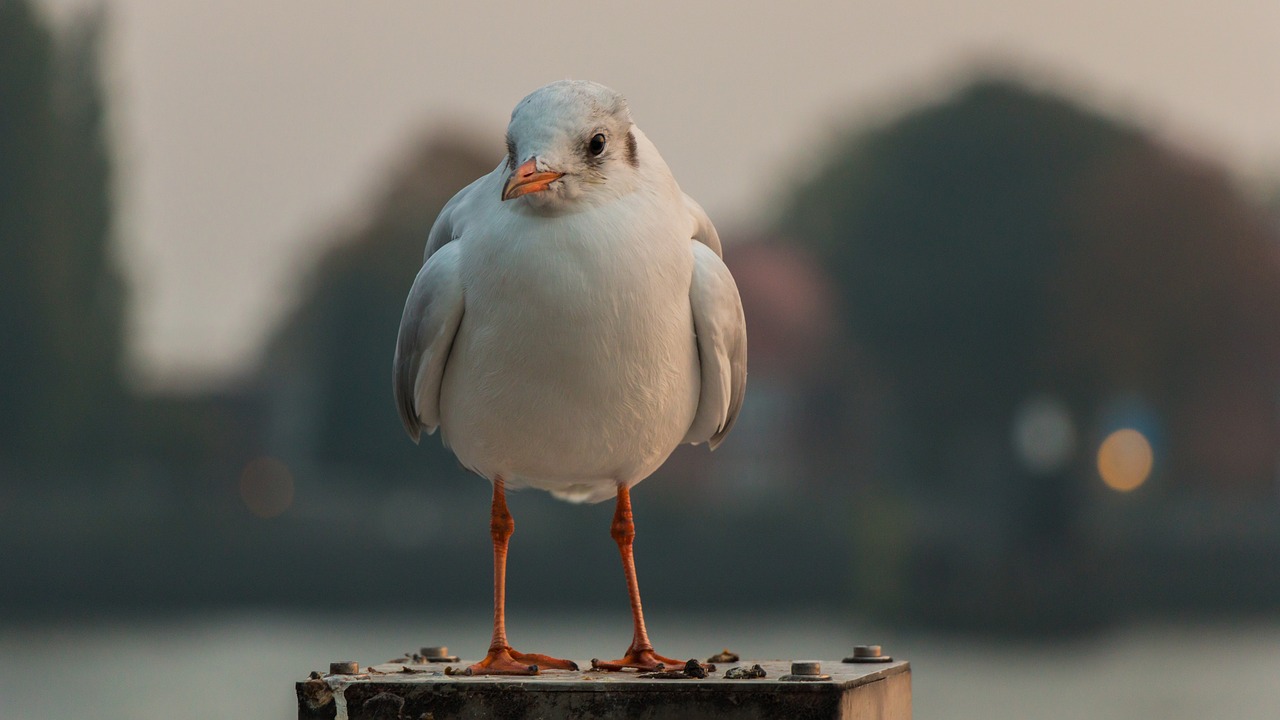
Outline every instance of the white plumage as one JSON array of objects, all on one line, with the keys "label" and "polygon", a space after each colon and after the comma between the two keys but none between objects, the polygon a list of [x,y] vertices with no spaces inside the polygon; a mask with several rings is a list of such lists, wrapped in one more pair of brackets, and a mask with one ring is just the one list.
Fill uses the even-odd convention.
[{"label": "white plumage", "polygon": [[440,426],[444,440],[466,467],[487,478],[548,490],[566,500],[595,502],[647,478],[681,442],[719,444],[734,423],[742,404],[746,374],[746,332],[738,291],[720,256],[720,239],[705,213],[678,185],[656,148],[632,122],[623,97],[596,83],[562,81],[537,90],[515,107],[508,133],[509,158],[457,194],[442,210],[431,232],[424,262],[405,303],[394,363],[394,391],[403,422],[413,439]]}]

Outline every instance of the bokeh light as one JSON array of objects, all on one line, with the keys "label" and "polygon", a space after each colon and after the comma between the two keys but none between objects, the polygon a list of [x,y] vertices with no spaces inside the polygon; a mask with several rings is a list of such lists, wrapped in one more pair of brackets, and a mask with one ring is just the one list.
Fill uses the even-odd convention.
[{"label": "bokeh light", "polygon": [[1122,428],[1110,434],[1102,443],[1099,449],[1097,458],[1098,470],[1105,484],[1111,489],[1122,492],[1129,492],[1141,486],[1149,477],[1154,461],[1154,454],[1151,445],[1146,436],[1137,430],[1130,428]]},{"label": "bokeh light", "polygon": [[1022,463],[1031,471],[1041,475],[1061,470],[1069,461],[1076,448],[1077,434],[1070,414],[1064,402],[1058,398],[1039,394],[1028,399],[1017,410],[1013,424],[1013,444]]},{"label": "bokeh light", "polygon": [[240,478],[240,494],[248,510],[255,515],[262,518],[276,517],[286,511],[292,504],[294,497],[294,480],[287,466],[279,460],[271,457],[260,457],[249,462],[242,471]]}]

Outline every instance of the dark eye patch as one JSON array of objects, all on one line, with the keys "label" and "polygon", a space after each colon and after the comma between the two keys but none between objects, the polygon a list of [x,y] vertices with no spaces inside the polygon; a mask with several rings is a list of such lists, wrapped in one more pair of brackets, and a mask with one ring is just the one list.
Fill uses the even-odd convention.
[{"label": "dark eye patch", "polygon": [[625,154],[627,162],[634,168],[638,167],[637,141],[632,131],[628,130],[626,141],[626,152]]}]

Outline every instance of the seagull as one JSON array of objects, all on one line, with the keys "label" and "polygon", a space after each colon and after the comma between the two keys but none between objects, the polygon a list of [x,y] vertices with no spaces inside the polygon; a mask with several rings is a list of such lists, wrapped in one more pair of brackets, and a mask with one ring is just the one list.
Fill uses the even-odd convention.
[{"label": "seagull", "polygon": [[470,674],[536,674],[541,669],[577,670],[572,661],[512,649],[505,629],[505,568],[514,522],[505,502],[505,488],[533,487],[573,503],[617,499],[610,533],[620,551],[634,622],[633,640],[621,660],[592,663],[599,670],[652,670],[684,663],[656,654],[646,631],[633,555],[635,532],[629,490],[660,467],[678,445],[707,443],[714,450],[732,428],[743,402],[746,378],[746,327],[738,289],[724,262],[718,233],[701,207],[682,191],[655,146],[632,121],[627,102],[617,91],[593,82],[565,80],[538,89],[515,105],[506,134],[507,155],[495,169],[458,192],[442,209],[429,234],[423,263],[405,303],[394,358],[394,396],[404,426],[414,441],[437,430],[463,466],[492,482],[491,533],[494,551],[494,629],[487,657],[467,669]]}]

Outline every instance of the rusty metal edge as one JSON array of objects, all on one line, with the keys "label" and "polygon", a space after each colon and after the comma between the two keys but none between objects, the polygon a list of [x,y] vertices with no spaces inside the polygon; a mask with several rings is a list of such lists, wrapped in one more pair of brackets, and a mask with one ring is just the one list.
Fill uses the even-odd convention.
[{"label": "rusty metal edge", "polygon": [[[433,685],[446,685],[453,688],[464,687],[518,687],[529,692],[583,692],[587,693],[608,691],[645,692],[724,692],[726,688],[736,688],[743,691],[753,688],[767,688],[772,692],[803,693],[825,692],[855,688],[909,671],[911,662],[903,660],[881,665],[865,675],[843,681],[827,680],[812,682],[782,682],[777,676],[760,679],[726,680],[720,676],[704,679],[642,679],[631,677],[624,679],[613,678],[600,682],[581,680],[561,682],[523,682],[509,678],[450,676],[446,681],[437,676],[388,674],[355,681],[349,684],[397,688],[421,688]],[[298,681],[295,686],[300,689],[308,681]]]}]

